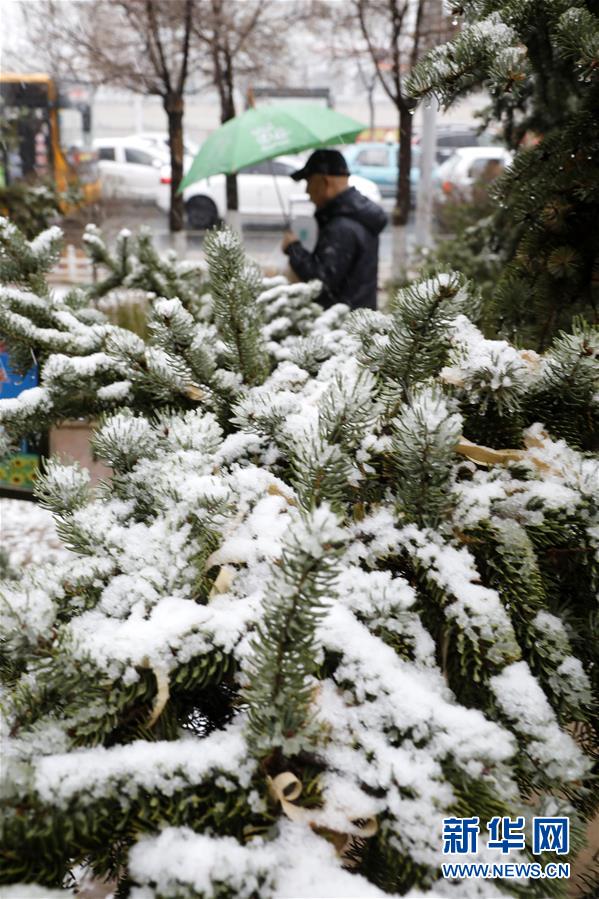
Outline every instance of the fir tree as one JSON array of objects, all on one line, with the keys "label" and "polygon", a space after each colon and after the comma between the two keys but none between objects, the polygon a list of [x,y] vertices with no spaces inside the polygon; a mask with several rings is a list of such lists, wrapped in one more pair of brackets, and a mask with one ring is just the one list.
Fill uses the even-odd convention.
[{"label": "fir tree", "polygon": [[[589,321],[597,323],[599,288],[599,8],[594,0],[467,0],[454,4],[455,15],[463,15],[463,28],[451,42],[430,52],[410,76],[410,89],[414,97],[437,96],[446,107],[475,88],[486,88],[492,97],[483,122],[499,122],[508,148],[517,151],[512,165],[498,181],[496,189],[497,206],[491,226],[487,229],[487,253],[498,254],[505,264],[486,313],[498,333],[544,350],[560,330],[570,330],[573,317],[582,315]],[[526,135],[538,138],[538,143],[525,149],[520,144]]]},{"label": "fir tree", "polygon": [[476,301],[475,289],[452,273],[400,291],[388,314],[336,306],[324,312],[311,302],[318,285],[261,284],[229,231],[211,241],[207,293],[199,304],[161,296],[149,299],[152,325],[148,341],[63,306],[51,292],[1,288],[0,300],[9,346],[43,355],[41,386],[0,404],[0,419],[10,439],[68,412],[101,416],[94,438],[95,451],[112,469],[112,477],[94,488],[80,468],[52,460],[38,483],[38,498],[53,514],[73,557],[0,584],[6,794],[2,800],[2,880],[19,899],[68,886],[81,865],[98,878],[116,878],[119,899],[409,894],[431,897],[564,896],[560,880],[444,883],[440,871],[443,817],[480,816],[482,829],[477,861],[498,860],[485,843],[492,816],[564,815],[572,818],[572,860],[598,804],[593,771],[599,741],[593,697],[599,666],[590,634],[595,618],[598,546],[597,462],[583,447],[597,417],[597,336],[587,330],[559,338],[545,356],[485,338],[463,313]]}]

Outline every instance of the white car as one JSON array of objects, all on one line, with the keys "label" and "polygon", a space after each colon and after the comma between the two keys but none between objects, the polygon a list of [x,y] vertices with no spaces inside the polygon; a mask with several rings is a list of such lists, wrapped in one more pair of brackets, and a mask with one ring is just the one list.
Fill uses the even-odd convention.
[{"label": "white car", "polygon": [[[265,224],[281,224],[293,206],[295,215],[312,215],[314,208],[305,191],[305,181],[295,182],[289,175],[303,166],[305,160],[290,156],[282,156],[272,160],[257,163],[240,170],[237,179],[239,199],[239,211],[242,215]],[[210,227],[225,216],[227,210],[226,201],[226,176],[221,174],[212,176],[190,185],[183,194],[188,226],[193,229],[202,230]],[[351,175],[348,183],[375,202],[380,204],[381,194],[376,184],[366,178]],[[157,196],[157,205],[166,212],[169,208],[170,192],[167,181],[170,170],[165,170]]]},{"label": "white car", "polygon": [[[151,147],[165,153],[168,159],[170,142],[169,137],[167,132],[142,132],[134,135],[135,140],[143,141]],[[183,145],[184,154],[186,161],[186,165],[189,165],[199,150],[199,146],[194,142],[185,138]]]},{"label": "white car", "polygon": [[116,196],[129,199],[143,199],[154,201],[161,185],[161,179],[168,176],[170,183],[170,168],[165,176],[165,168],[168,162],[168,153],[149,146],[147,142],[133,137],[128,138],[116,137],[95,139],[93,145],[98,154],[98,160],[103,196]]},{"label": "white car", "polygon": [[507,149],[497,146],[472,146],[458,148],[449,158],[436,169],[434,179],[437,189],[438,199],[441,203],[448,199],[471,199],[473,186],[479,183],[491,183],[511,163],[513,156]]}]

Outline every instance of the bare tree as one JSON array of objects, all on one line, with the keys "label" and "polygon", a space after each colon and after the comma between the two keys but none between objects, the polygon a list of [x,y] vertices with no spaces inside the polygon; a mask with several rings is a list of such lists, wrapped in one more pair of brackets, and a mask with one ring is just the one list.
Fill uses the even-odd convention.
[{"label": "bare tree", "polygon": [[368,66],[359,54],[355,54],[359,78],[366,92],[369,112],[369,127],[370,139],[374,140],[375,122],[375,108],[374,99],[375,91],[378,79],[376,67]]},{"label": "bare tree", "polygon": [[353,10],[382,87],[397,110],[399,131],[398,172],[395,203],[393,214],[393,260],[398,276],[404,274],[407,264],[406,228],[410,210],[410,176],[412,160],[412,136],[415,101],[406,94],[405,81],[422,54],[432,46],[448,38],[450,33],[449,19],[444,13],[440,0],[351,0]]},{"label": "bare tree", "polygon": [[[334,2],[334,0],[312,0],[306,19],[306,23],[313,33],[323,36],[327,54],[334,63],[346,69],[348,60],[355,64],[359,81],[366,93],[369,112],[369,130],[372,136],[375,126],[375,116],[374,95],[379,78],[377,70],[379,63],[384,61],[386,54],[382,51],[378,60],[374,60],[357,24],[355,10],[350,4]],[[327,21],[327,26],[323,28],[323,21]]]},{"label": "bare tree", "polygon": [[160,96],[167,116],[171,167],[171,197],[169,224],[171,231],[180,231],[184,224],[182,196],[176,194],[183,176],[183,133],[184,93],[191,70],[191,43],[194,20],[198,14],[197,0],[96,0],[92,3],[46,1],[39,4],[31,4],[28,17],[31,38],[48,47],[59,68],[66,61],[71,72],[77,70],[79,77],[96,84],[106,83],[123,87],[137,93]]},{"label": "bare tree", "polygon": [[399,130],[399,165],[395,208],[393,214],[394,224],[402,226],[407,224],[410,206],[410,183],[412,127],[415,102],[405,94],[404,79],[419,59],[425,21],[425,8],[429,2],[440,2],[438,0],[352,0],[353,8],[381,85],[397,110]]},{"label": "bare tree", "polygon": [[[410,210],[410,174],[412,159],[412,141],[413,119],[416,103],[406,94],[405,83],[408,75],[424,51],[449,36],[446,29],[447,18],[443,12],[442,0],[346,0],[342,3],[335,0],[312,0],[311,7],[312,28],[317,27],[329,35],[329,52],[332,60],[349,59],[356,67],[368,98],[372,129],[374,84],[376,79],[397,111],[399,136],[398,173],[393,214],[393,251],[394,263],[399,272],[406,267],[406,226]],[[327,19],[327,30],[322,27],[322,19]]]},{"label": "bare tree", "polygon": [[[284,36],[293,20],[297,17],[297,5],[286,0],[199,0],[201,15],[195,20],[194,34],[205,52],[201,55],[204,60],[203,71],[215,87],[219,96],[221,122],[225,123],[236,115],[235,95],[240,86],[240,81],[258,78],[269,84],[280,84],[285,75],[288,53]],[[227,209],[238,210],[237,178],[230,174],[227,178]]]}]

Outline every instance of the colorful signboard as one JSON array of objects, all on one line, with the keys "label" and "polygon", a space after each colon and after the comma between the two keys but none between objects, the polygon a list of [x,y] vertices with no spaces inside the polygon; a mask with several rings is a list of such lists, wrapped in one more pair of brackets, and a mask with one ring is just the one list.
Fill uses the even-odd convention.
[{"label": "colorful signboard", "polygon": [[[33,488],[33,482],[40,463],[40,448],[36,446],[26,439],[20,443],[19,452],[6,459],[0,459],[0,492],[9,493],[14,496],[16,491],[30,494]],[[38,367],[34,364],[25,375],[21,375],[14,371],[10,365],[9,356],[5,345],[0,340],[0,399],[5,399],[17,397],[24,390],[38,385]]]}]

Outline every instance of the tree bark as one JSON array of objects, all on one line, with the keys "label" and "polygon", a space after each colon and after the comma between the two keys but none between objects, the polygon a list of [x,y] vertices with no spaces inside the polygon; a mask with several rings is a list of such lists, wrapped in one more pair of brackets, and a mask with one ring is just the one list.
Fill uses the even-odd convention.
[{"label": "tree bark", "polygon": [[[225,51],[224,81],[222,94],[223,102],[221,110],[221,120],[223,123],[235,117],[234,88],[233,63],[228,47]],[[236,211],[239,209],[237,176],[233,174],[226,175],[226,187],[227,209]]]},{"label": "tree bark", "polygon": [[184,229],[184,209],[183,196],[177,192],[183,176],[183,163],[184,159],[183,146],[183,123],[184,101],[182,94],[170,92],[165,95],[163,102],[164,108],[167,115],[168,123],[171,169],[171,201],[169,215],[169,228],[171,232],[178,232]]},{"label": "tree bark", "polygon": [[395,206],[392,215],[392,263],[395,277],[402,281],[406,278],[408,261],[407,227],[410,210],[411,188],[410,176],[412,153],[411,145],[413,117],[410,112],[410,106],[404,101],[399,108],[399,138],[398,161],[398,176]]},{"label": "tree bark", "polygon": [[413,117],[410,111],[411,107],[404,103],[399,108],[399,131],[398,174],[395,207],[393,211],[393,224],[403,226],[407,225],[410,209],[410,176],[412,153],[411,145]]},{"label": "tree bark", "polygon": [[374,140],[375,119],[374,96],[375,83],[371,82],[367,88],[367,97],[369,113],[369,123],[370,139]]}]

